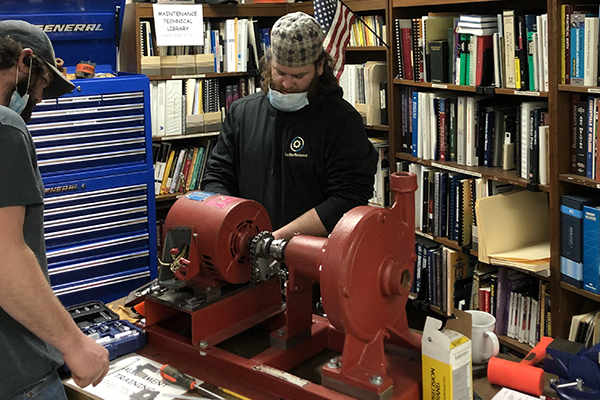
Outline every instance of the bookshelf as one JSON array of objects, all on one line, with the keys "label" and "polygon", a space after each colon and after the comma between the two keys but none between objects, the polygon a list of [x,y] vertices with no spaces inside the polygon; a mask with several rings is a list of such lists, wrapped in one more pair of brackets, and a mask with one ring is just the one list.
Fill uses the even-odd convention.
[{"label": "bookshelf", "polygon": [[[548,13],[548,91],[523,91],[505,88],[475,87],[445,83],[418,82],[397,77],[398,71],[395,48],[391,49],[394,64],[390,69],[390,81],[394,88],[390,92],[390,108],[393,116],[390,120],[390,134],[391,164],[395,167],[397,161],[407,161],[473,176],[479,176],[533,190],[540,190],[548,193],[549,203],[549,225],[551,253],[551,275],[547,280],[550,284],[552,303],[552,336],[568,337],[571,317],[591,308],[600,308],[600,295],[596,294],[561,281],[560,259],[561,255],[561,196],[567,194],[600,196],[600,177],[592,178],[574,173],[571,169],[571,157],[572,125],[571,116],[573,95],[600,97],[600,85],[576,86],[564,82],[561,67],[565,61],[564,55],[562,28],[565,22],[562,9],[566,4],[571,6],[590,3],[582,1],[550,0],[544,2],[528,1],[492,1],[480,0],[474,1],[452,0],[390,0],[388,23],[389,38],[394,34],[394,20],[398,18],[417,18],[430,12],[440,15],[447,13],[470,14],[495,14],[507,9],[514,9],[526,13]],[[450,162],[443,162],[420,158],[406,152],[401,145],[402,114],[401,90],[406,87],[421,91],[442,91],[461,96],[484,95],[494,96],[500,95],[508,101],[547,101],[549,125],[549,180],[547,185],[530,185],[528,180],[521,178],[513,171],[505,171],[500,168],[468,167]],[[417,231],[421,235],[453,249],[473,252],[469,249],[462,248],[455,242]],[[530,348],[508,338],[503,338],[501,342],[517,351],[527,352]]]},{"label": "bookshelf", "polygon": [[[560,6],[555,0],[541,2],[528,0],[522,1],[505,1],[419,0],[390,0],[388,19],[388,37],[394,38],[394,23],[395,19],[412,19],[427,15],[440,16],[454,14],[463,15],[467,14],[494,15],[513,8],[521,13],[548,14],[548,52],[549,56],[548,75],[549,90],[520,90],[508,88],[466,86],[448,82],[436,83],[428,81],[420,82],[398,76],[399,70],[396,51],[396,40],[390,40],[392,64],[389,73],[391,87],[390,94],[390,136],[390,164],[396,168],[396,162],[410,162],[444,171],[457,173],[476,178],[480,177],[530,190],[548,192],[549,204],[549,224],[551,248],[551,276],[547,278],[531,273],[543,282],[549,282],[552,295],[552,327],[554,336],[568,334],[571,315],[579,313],[583,298],[599,301],[600,296],[571,290],[560,282],[560,194],[565,193],[568,186],[573,184],[587,188],[600,188],[597,182],[570,174],[568,168],[569,154],[561,155],[561,149],[568,148],[569,142],[559,138],[569,133],[569,125],[559,115],[563,112],[572,92],[599,93],[598,88],[573,88],[567,85],[558,85],[559,68],[556,60],[560,58],[558,46],[560,32],[556,13]],[[455,162],[435,160],[433,156],[426,159],[407,152],[403,145],[403,130],[406,124],[402,119],[405,115],[406,106],[402,102],[402,94],[405,90],[442,93],[442,95],[470,97],[487,96],[502,99],[498,101],[514,104],[521,102],[548,102],[549,170],[547,184],[531,184],[530,180],[523,178],[514,170],[505,170],[501,167],[465,166]],[[479,254],[469,247],[459,246],[458,242],[417,230],[417,234],[430,239],[446,247],[476,256]],[[532,348],[508,337],[501,336],[501,343],[520,353],[526,353]]]}]

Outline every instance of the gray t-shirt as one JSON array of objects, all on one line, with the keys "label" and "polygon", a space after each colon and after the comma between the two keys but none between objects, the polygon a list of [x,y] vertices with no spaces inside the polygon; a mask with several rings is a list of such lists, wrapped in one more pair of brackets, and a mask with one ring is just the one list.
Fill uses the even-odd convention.
[{"label": "gray t-shirt", "polygon": [[[27,244],[35,254],[42,270],[48,280],[43,227],[43,203],[44,189],[37,163],[37,159],[32,138],[24,122],[20,116],[6,107],[0,105],[0,207],[19,206],[26,207],[23,235]],[[41,340],[9,315],[0,306],[0,378],[0,399],[4,399],[25,390],[50,373],[63,363],[60,353],[53,347]]]}]

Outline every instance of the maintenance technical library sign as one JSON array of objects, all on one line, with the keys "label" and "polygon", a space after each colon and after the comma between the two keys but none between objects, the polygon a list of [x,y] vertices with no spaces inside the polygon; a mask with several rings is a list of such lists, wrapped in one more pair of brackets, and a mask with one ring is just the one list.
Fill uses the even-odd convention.
[{"label": "maintenance technical library sign", "polygon": [[154,4],[153,8],[157,45],[160,46],[194,46],[203,45],[204,34],[203,27],[203,12],[201,4],[196,5]]}]

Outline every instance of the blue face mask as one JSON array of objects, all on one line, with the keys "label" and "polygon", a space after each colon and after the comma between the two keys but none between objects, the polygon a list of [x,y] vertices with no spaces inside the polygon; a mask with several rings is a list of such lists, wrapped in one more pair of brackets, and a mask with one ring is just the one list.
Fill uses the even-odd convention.
[{"label": "blue face mask", "polygon": [[[28,92],[31,75],[31,61],[30,64],[28,80],[26,94],[22,96],[18,93],[18,91],[16,87],[13,93],[8,107],[12,110],[19,114],[21,114],[27,105],[29,98],[29,94]],[[18,63],[17,65],[17,70],[16,85],[17,87],[18,81]]]},{"label": "blue face mask", "polygon": [[288,112],[293,112],[301,109],[308,105],[309,103],[307,96],[308,92],[296,93],[290,93],[284,94],[271,88],[270,88],[267,94],[267,96],[272,106],[281,111]]}]

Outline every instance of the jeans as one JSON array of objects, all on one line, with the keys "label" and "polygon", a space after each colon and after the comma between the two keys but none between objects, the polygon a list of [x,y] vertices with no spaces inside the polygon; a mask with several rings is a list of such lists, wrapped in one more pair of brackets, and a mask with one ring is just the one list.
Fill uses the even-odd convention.
[{"label": "jeans", "polygon": [[55,370],[54,372],[41,380],[31,388],[25,392],[12,397],[7,400],[67,400],[63,385],[58,373]]}]

